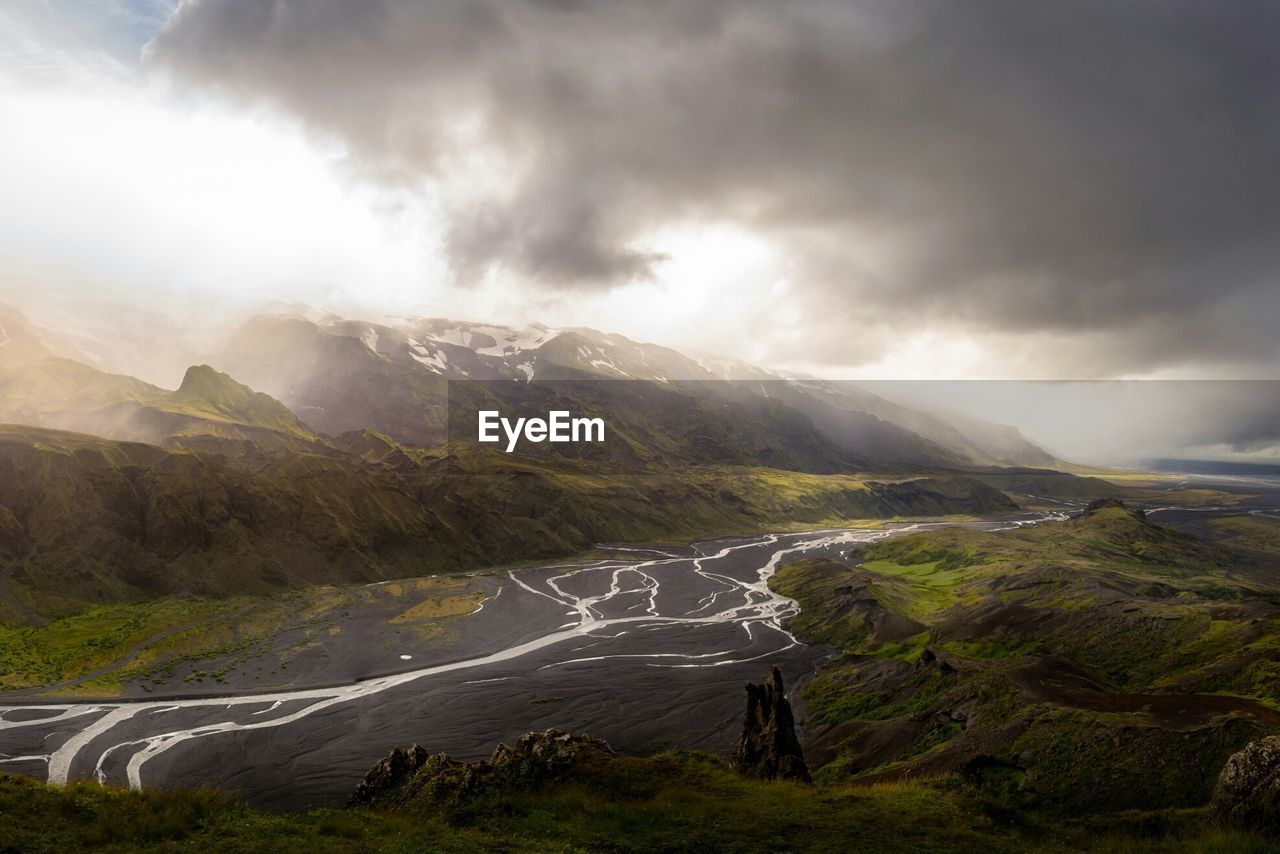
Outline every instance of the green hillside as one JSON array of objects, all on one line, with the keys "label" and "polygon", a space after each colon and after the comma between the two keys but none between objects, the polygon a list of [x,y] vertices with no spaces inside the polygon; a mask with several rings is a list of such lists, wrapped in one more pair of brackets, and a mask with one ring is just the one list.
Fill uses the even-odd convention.
[{"label": "green hillside", "polygon": [[281,403],[205,366],[190,367],[180,388],[170,392],[128,376],[106,373],[82,363],[59,357],[47,357],[17,365],[10,362],[0,363],[0,421],[81,432],[121,440],[187,447],[240,455],[248,448],[267,453],[315,451],[321,448],[324,442]]},{"label": "green hillside", "polygon": [[1015,505],[995,489],[959,476],[884,482],[860,476],[818,476],[754,467],[675,468],[642,476],[596,473],[512,460],[500,452],[460,460],[349,437],[362,451],[383,453],[380,461],[341,452],[280,454],[250,459],[40,429],[0,426],[0,574],[6,593],[0,607],[6,621],[67,612],[85,603],[127,601],[177,594],[217,595],[270,593],[305,584],[380,580],[574,554],[601,542],[676,539],[893,516],[1007,512]]},{"label": "green hillside", "polygon": [[281,403],[268,395],[255,391],[206,365],[189,367],[179,388],[161,398],[153,404],[157,409],[231,423],[260,427],[310,440],[316,439],[316,434],[301,424],[291,411]]},{"label": "green hillside", "polygon": [[803,606],[792,627],[802,639],[831,645],[841,652],[804,687],[814,764],[826,780],[877,780],[953,772],[1016,804],[1070,814],[1103,810],[1202,806],[1227,755],[1280,724],[1274,689],[1280,674],[1280,586],[1236,575],[1239,554],[1149,522],[1114,501],[1103,501],[1078,519],[995,534],[955,529],[933,531],[872,545],[845,562],[813,559],[784,566],[770,584]]}]

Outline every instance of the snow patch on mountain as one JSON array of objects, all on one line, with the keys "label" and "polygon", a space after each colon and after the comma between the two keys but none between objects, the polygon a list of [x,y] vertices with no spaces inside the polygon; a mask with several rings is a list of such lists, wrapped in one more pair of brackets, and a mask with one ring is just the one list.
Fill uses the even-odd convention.
[{"label": "snow patch on mountain", "polygon": [[503,358],[519,354],[527,350],[536,349],[559,335],[559,331],[539,324],[521,328],[514,328],[487,324],[455,323],[444,321],[428,322],[423,331],[427,337],[439,342],[468,348],[480,355]]},{"label": "snow patch on mountain", "polygon": [[610,361],[597,359],[594,359],[589,362],[593,367],[610,370],[622,376],[631,377],[628,373],[619,368]]},{"label": "snow patch on mountain", "polygon": [[471,336],[471,330],[460,327],[453,327],[437,332],[433,332],[430,337],[438,342],[452,344],[456,346],[469,347]]},{"label": "snow patch on mountain", "polygon": [[437,373],[444,373],[448,368],[448,361],[447,354],[441,349],[434,347],[429,351],[419,340],[409,339],[410,356],[417,362]]}]

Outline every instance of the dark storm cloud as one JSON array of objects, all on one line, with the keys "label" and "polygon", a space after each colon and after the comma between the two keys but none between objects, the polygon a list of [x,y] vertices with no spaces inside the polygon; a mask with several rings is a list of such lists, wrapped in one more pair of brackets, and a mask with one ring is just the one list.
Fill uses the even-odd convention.
[{"label": "dark storm cloud", "polygon": [[474,122],[515,168],[509,191],[473,200],[451,212],[450,251],[458,271],[469,275],[502,263],[550,287],[601,287],[646,274],[656,258],[642,248],[645,231],[681,219],[732,219],[777,239],[794,258],[794,284],[808,304],[840,307],[832,313],[898,323],[956,324],[977,332],[1045,331],[1102,338],[1097,357],[1128,371],[1197,360],[1274,365],[1280,310],[1280,171],[1274,163],[1280,137],[1280,56],[1274,49],[1280,5],[1270,3],[1022,0],[835,2],[640,2],[208,0],[186,4],[151,46],[151,60],[189,79],[272,100],[342,138],[383,178],[406,182],[447,173],[460,145],[458,123]]},{"label": "dark storm cloud", "polygon": [[1193,405],[1188,406],[1184,423],[1190,425],[1188,445],[1222,444],[1238,453],[1249,453],[1267,450],[1280,454],[1280,381],[1226,381],[1177,384],[1174,389]]}]

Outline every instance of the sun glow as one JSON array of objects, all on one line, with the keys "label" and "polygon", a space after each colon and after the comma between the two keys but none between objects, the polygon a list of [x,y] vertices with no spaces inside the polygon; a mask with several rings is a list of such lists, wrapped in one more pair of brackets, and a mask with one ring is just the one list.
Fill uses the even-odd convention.
[{"label": "sun glow", "polygon": [[9,121],[0,141],[0,185],[5,186],[5,203],[0,209],[0,260],[8,273],[39,279],[92,281],[101,286],[123,286],[142,296],[215,289],[252,298],[313,299],[318,291],[331,301],[375,303],[391,310],[408,308],[443,277],[437,254],[430,251],[439,229],[430,199],[419,193],[386,190],[343,176],[341,148],[317,146],[284,122],[209,102],[179,102],[160,85],[99,78],[87,85],[30,87],[0,77],[0,109]]},{"label": "sun glow", "polygon": [[574,304],[560,306],[572,322],[598,326],[601,315],[611,318],[610,330],[645,340],[655,340],[685,349],[722,354],[730,353],[749,360],[763,355],[763,341],[774,339],[802,320],[786,300],[785,261],[770,242],[741,227],[726,223],[682,223],[657,232],[640,242],[640,248],[664,257],[654,267],[650,278],[638,280],[606,292],[576,295]]}]

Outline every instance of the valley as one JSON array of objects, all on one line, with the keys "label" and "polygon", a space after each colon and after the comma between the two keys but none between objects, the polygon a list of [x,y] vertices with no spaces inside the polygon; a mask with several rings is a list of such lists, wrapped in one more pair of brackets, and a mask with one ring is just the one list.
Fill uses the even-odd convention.
[{"label": "valley", "polygon": [[[170,390],[93,366],[46,331],[8,314],[0,359],[0,527],[0,801],[32,779],[60,786],[56,799],[129,788],[178,808],[193,784],[303,823],[343,804],[373,762],[411,741],[469,762],[530,731],[566,729],[605,739],[641,787],[667,786],[649,814],[660,822],[699,785],[751,800],[765,795],[723,775],[742,720],[741,686],[775,664],[784,672],[819,802],[880,791],[872,811],[911,812],[941,795],[949,824],[920,838],[1010,839],[987,819],[1012,815],[1037,846],[1037,821],[1076,840],[1080,824],[1128,810],[1165,834],[1198,835],[1216,772],[1231,753],[1280,726],[1274,690],[1280,658],[1280,488],[1267,477],[1122,470],[1068,464],[1003,424],[898,404],[857,387],[698,359],[602,332],[412,320],[397,325],[265,316],[253,319]],[[476,442],[479,412],[520,424],[556,411],[608,423],[602,443]],[[512,839],[530,838],[518,811]]]},{"label": "valley", "polygon": [[[250,666],[230,667],[217,685],[185,683],[151,688],[157,699],[59,703],[30,699],[0,709],[0,752],[7,770],[44,776],[56,783],[78,778],[167,788],[192,778],[240,792],[257,804],[294,807],[336,802],[384,747],[411,733],[431,733],[433,748],[478,757],[491,743],[551,723],[600,734],[623,749],[643,750],[679,744],[722,752],[736,734],[736,686],[759,670],[762,661],[778,662],[795,674],[809,673],[826,653],[798,642],[783,627],[795,604],[768,589],[767,580],[782,562],[801,556],[837,555],[851,545],[946,523],[913,523],[877,530],[834,530],[702,543],[671,553],[659,550],[626,558],[513,570],[502,575],[475,576],[482,594],[473,611],[448,622],[448,641],[404,639],[377,593],[324,624],[325,643],[290,659],[288,671],[272,674],[295,687],[262,687]],[[967,524],[998,530],[1045,517],[1032,514],[1013,521]],[[439,600],[413,592],[413,582],[391,582],[409,588],[399,607],[414,597],[429,605]]]},{"label": "valley", "polygon": [[[599,546],[595,557],[564,563],[316,590],[297,597],[294,620],[248,647],[210,655],[161,672],[122,665],[114,682],[94,673],[85,682],[8,693],[0,710],[0,750],[6,770],[59,782],[82,780],[170,789],[194,778],[275,810],[340,803],[363,770],[388,746],[412,738],[461,758],[477,758],[522,732],[554,726],[603,736],[618,750],[645,753],[676,746],[725,753],[737,731],[737,690],[767,663],[779,663],[796,684],[804,741],[822,780],[885,780],[1006,764],[1031,779],[1020,798],[1052,797],[1061,809],[1093,809],[1077,785],[1058,791],[1039,778],[1041,760],[1000,760],[1000,750],[1038,738],[1085,737],[1096,726],[1130,726],[1170,740],[1211,764],[1253,732],[1280,725],[1265,678],[1248,661],[1265,662],[1277,618],[1264,604],[1280,587],[1274,579],[1247,577],[1248,561],[1104,503],[1081,514],[1081,506],[1017,514],[989,522],[920,521],[698,542],[690,546]],[[1221,530],[1218,541],[1228,547],[1254,519],[1269,533],[1276,493],[1256,489],[1218,507],[1152,506],[1151,515]],[[1239,636],[1187,648],[1200,612],[1211,633],[1241,607],[1265,619],[1246,646],[1264,655],[1226,668]],[[1172,633],[1138,657],[1123,628],[1158,615]],[[999,583],[990,594],[964,593],[990,570]],[[1054,542],[1053,568],[1034,562],[1040,542]],[[858,605],[830,610],[852,581]],[[1058,617],[1032,616],[1037,601],[1052,602]],[[1036,714],[1008,732],[1019,715],[1016,696]],[[1120,622],[1097,621],[1098,595]],[[970,682],[997,694],[975,704]],[[91,691],[108,685],[127,694],[124,701]],[[1187,678],[1162,657],[1176,653]],[[930,710],[965,703],[965,713]],[[983,570],[994,560],[1017,566]]]}]

